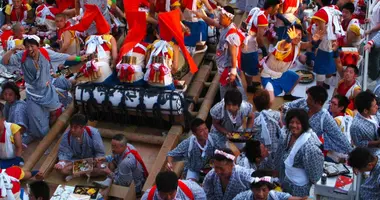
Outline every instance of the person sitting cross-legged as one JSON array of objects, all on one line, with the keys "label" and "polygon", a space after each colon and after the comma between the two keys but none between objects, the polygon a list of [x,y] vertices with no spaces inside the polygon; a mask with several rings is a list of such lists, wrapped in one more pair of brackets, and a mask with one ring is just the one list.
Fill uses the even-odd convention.
[{"label": "person sitting cross-legged", "polygon": [[129,187],[133,180],[136,190],[137,197],[141,194],[142,189],[148,176],[148,172],[144,163],[141,157],[133,145],[129,144],[125,136],[121,134],[116,134],[118,135],[113,136],[111,143],[112,155],[109,155],[104,158],[98,160],[98,164],[107,161],[108,163],[108,167],[106,167],[102,170],[107,174],[107,178],[103,181],[97,181],[93,182],[93,184],[100,187],[106,189],[102,193],[103,197],[107,197],[109,192],[110,186],[113,184]]},{"label": "person sitting cross-legged", "polygon": [[[105,152],[103,142],[99,131],[95,128],[85,125],[87,124],[87,120],[85,116],[81,114],[75,114],[70,121],[70,129],[63,134],[59,149],[58,156],[59,162],[53,167],[57,170],[62,174],[66,176],[66,181],[72,180],[73,164],[74,160],[91,158],[98,159],[105,156]],[[91,176],[97,176],[105,174],[101,169],[100,171],[100,165],[96,165],[91,173]]]}]

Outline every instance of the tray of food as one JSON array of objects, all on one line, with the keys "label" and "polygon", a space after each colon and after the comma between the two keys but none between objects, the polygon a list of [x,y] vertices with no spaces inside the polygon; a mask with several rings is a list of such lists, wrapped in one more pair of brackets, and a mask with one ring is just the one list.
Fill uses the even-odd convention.
[{"label": "tray of food", "polygon": [[77,160],[73,162],[73,174],[82,174],[90,172],[93,170],[93,159],[80,159],[82,160]]},{"label": "tray of food", "polygon": [[338,164],[330,162],[324,162],[324,171],[327,175],[329,177],[341,175],[345,175],[350,173],[350,171],[347,167],[347,166],[341,163]]},{"label": "tray of food", "polygon": [[254,133],[255,132],[234,132],[230,135],[232,136],[227,136],[228,139],[232,142],[245,142],[249,140],[253,137]]},{"label": "tray of food", "polygon": [[300,76],[300,80],[299,83],[306,84],[312,83],[314,81],[315,77],[313,73],[309,71],[305,70],[297,70],[296,73]]},{"label": "tray of food", "polygon": [[99,189],[98,187],[90,186],[76,185],[73,193],[74,194],[89,196],[90,196],[91,199],[96,199],[97,195],[98,195]]}]

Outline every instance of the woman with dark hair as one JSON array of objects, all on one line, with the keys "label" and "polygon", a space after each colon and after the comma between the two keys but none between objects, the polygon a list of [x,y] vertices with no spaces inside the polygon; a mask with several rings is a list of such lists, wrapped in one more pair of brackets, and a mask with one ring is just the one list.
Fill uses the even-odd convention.
[{"label": "woman with dark hair", "polygon": [[231,200],[239,193],[249,189],[252,181],[251,173],[252,174],[254,170],[245,168],[234,164],[235,158],[230,148],[223,148],[225,149],[215,150],[212,165],[213,163],[213,169],[209,172],[207,174],[204,179],[203,186],[205,192],[208,200]]},{"label": "woman with dark hair", "polygon": [[309,194],[311,185],[317,182],[321,178],[323,171],[323,167],[324,157],[320,148],[321,144],[317,136],[309,126],[309,118],[307,112],[303,109],[292,109],[288,111],[285,119],[286,123],[286,128],[284,128],[281,136],[279,148],[278,147],[275,159],[275,166],[279,167],[280,177],[284,191],[296,196],[308,196]]},{"label": "woman with dark hair", "polygon": [[211,133],[216,135],[217,141],[218,146],[226,146],[227,136],[231,136],[233,132],[243,131],[243,122],[246,117],[247,119],[247,126],[246,126],[248,130],[252,128],[253,124],[254,115],[252,111],[252,105],[246,101],[243,100],[242,95],[238,89],[234,88],[227,91],[224,96],[224,99],[212,107],[210,111],[210,114],[212,118],[212,122]]},{"label": "woman with dark hair", "polygon": [[[42,48],[39,47],[40,39],[37,35],[28,35],[24,40],[22,45],[17,46],[3,55],[1,63],[7,67],[7,65],[16,65],[20,66],[24,76],[27,96],[26,97],[28,120],[28,137],[23,138],[23,141],[26,145],[35,139],[44,137],[49,132],[49,119],[52,124],[62,112],[62,105],[59,101],[58,95],[56,91],[56,87],[52,84],[51,70],[56,70],[58,66],[69,60],[83,61],[87,59],[86,55],[79,57],[79,56],[57,53],[48,49]],[[16,53],[17,49],[22,51]]]},{"label": "woman with dark hair", "polygon": [[254,140],[250,140],[248,141],[247,141],[242,153],[237,157],[236,164],[249,169],[255,169],[253,170],[273,168],[270,165],[268,158],[269,155],[268,150],[260,141]]},{"label": "woman with dark hair", "polygon": [[20,100],[20,93],[19,89],[15,83],[13,82],[6,82],[2,87],[2,92],[1,94],[3,98],[6,102],[4,108],[3,113],[6,121],[10,123],[14,123],[20,126],[21,127],[20,132],[21,134],[25,133],[28,128],[27,107],[26,102],[22,100]]}]

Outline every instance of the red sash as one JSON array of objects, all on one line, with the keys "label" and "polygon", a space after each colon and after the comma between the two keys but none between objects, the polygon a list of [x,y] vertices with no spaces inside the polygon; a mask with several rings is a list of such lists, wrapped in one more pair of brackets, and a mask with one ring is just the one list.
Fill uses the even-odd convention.
[{"label": "red sash", "polygon": [[[128,152],[124,154],[124,156],[122,158],[123,161],[127,156],[127,155],[131,154],[134,155],[134,156],[138,162],[139,163],[142,165],[144,172],[144,177],[147,178],[149,174],[148,173],[147,169],[141,157],[137,151],[133,149],[130,149],[127,145]],[[137,163],[136,164],[137,166]]]},{"label": "red sash", "polygon": [[[48,53],[45,48],[39,48],[40,52],[50,63],[50,60],[51,62],[50,57]],[[25,50],[22,56],[21,63],[24,63],[27,57],[28,53],[26,50]]]},{"label": "red sash", "polygon": [[[190,200],[194,200],[194,196],[192,192],[189,187],[180,180],[178,180],[178,185],[179,187]],[[147,200],[153,200],[154,194],[156,190],[156,185],[154,185],[151,189],[148,195],[148,196]]]}]

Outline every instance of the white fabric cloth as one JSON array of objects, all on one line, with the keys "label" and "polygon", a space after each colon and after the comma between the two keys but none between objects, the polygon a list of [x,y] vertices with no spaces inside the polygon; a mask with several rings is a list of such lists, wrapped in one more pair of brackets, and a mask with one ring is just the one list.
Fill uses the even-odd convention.
[{"label": "white fabric cloth", "polygon": [[55,15],[51,12],[49,8],[53,7],[51,6],[42,5],[45,7],[41,10],[42,11],[37,12],[37,15],[41,14],[41,15],[36,17],[39,18],[35,21],[39,24],[44,24],[45,21],[47,16],[53,16],[51,17],[55,18]]},{"label": "white fabric cloth", "polygon": [[300,168],[297,168],[293,167],[294,161],[295,156],[300,149],[312,135],[312,134],[316,134],[310,129],[308,131],[304,133],[296,140],[290,153],[286,160],[284,161],[285,165],[285,173],[288,179],[293,183],[298,186],[303,186],[309,183],[308,177],[305,170]]},{"label": "white fabric cloth", "polygon": [[192,156],[190,155],[191,151],[193,148],[193,144],[195,143],[199,148],[200,149],[202,150],[202,158],[206,156],[206,152],[205,150],[207,149],[208,145],[214,146],[214,143],[210,134],[209,133],[208,138],[204,147],[201,146],[198,142],[195,136],[193,135],[191,136],[188,150],[188,157]]},{"label": "white fabric cloth", "polygon": [[97,49],[98,57],[99,59],[103,59],[107,57],[106,52],[102,46],[102,44],[107,43],[107,41],[105,40],[103,40],[102,36],[98,35],[91,35],[87,41],[86,42],[86,54],[91,54],[95,52]]},{"label": "white fabric cloth", "polygon": [[0,189],[2,197],[6,197],[7,200],[15,200],[15,197],[13,193],[12,194],[12,189],[13,185],[11,182],[11,181],[15,181],[19,182],[19,180],[7,174],[5,169],[2,169],[0,176]]},{"label": "white fabric cloth", "polygon": [[13,134],[12,135],[11,127],[12,123],[9,123],[4,121],[5,135],[5,142],[4,144],[0,144],[0,158],[3,159],[8,159],[15,158],[15,147],[13,143],[12,143],[10,139]]}]

